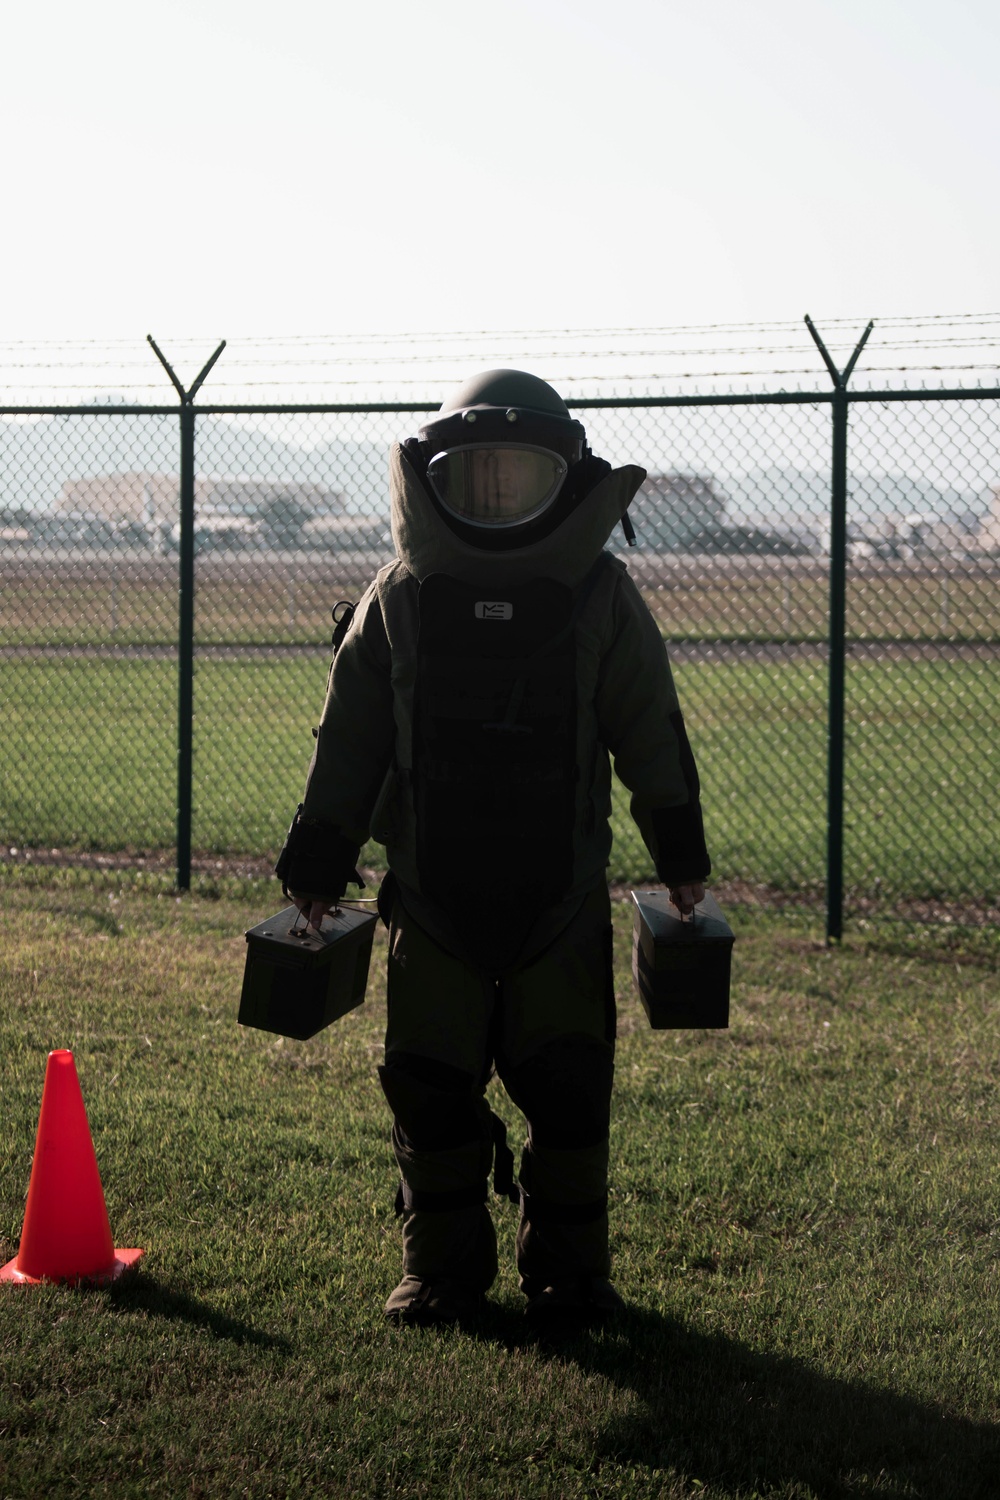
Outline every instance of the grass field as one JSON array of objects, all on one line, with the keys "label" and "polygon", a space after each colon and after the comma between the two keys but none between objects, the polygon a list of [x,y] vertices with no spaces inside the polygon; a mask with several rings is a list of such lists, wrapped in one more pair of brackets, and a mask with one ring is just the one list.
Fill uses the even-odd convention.
[{"label": "grass field", "polygon": [[[849,663],[846,860],[848,884],[859,896],[996,899],[1000,840],[1000,743],[995,733],[995,690],[986,661],[933,659]],[[59,849],[154,850],[173,847],[175,832],[176,667],[169,660],[60,658],[0,661],[6,733],[1,751],[0,843]],[[792,892],[821,888],[824,873],[826,769],[826,667],[818,657],[775,661],[741,658],[685,662],[679,652],[675,672],[703,782],[703,799],[717,878],[752,881]],[[317,656],[198,660],[195,682],[194,848],[206,854],[274,855],[299,796],[325,687],[327,659]],[[648,879],[651,865],[627,813],[627,797],[619,787],[615,797],[613,878]],[[372,845],[364,857],[377,865],[382,853]]]},{"label": "grass field", "polygon": [[[0,918],[0,1262],[17,1251],[47,1050],[70,1046],[76,1056],[117,1245],[146,1247],[140,1270],[108,1291],[0,1286],[0,1495],[7,1497],[462,1497],[661,1500],[993,1500],[1000,1461],[1000,1231],[995,1194],[1000,1158],[995,1118],[1000,1083],[997,934],[895,928],[891,939],[870,933],[829,952],[808,922],[735,911],[734,1006],[729,1032],[649,1033],[628,978],[628,908],[615,906],[620,1039],[613,1130],[613,1235],[617,1283],[632,1308],[619,1327],[545,1347],[526,1335],[511,1262],[515,1211],[497,1206],[503,1268],[488,1312],[474,1329],[438,1333],[387,1329],[380,1308],[399,1266],[388,1118],[374,1075],[384,1018],[383,935],[378,936],[367,1004],[307,1044],[238,1029],[235,1019],[246,928],[276,905],[274,884],[203,883],[201,896],[176,898],[164,882],[7,869]],[[493,1101],[519,1137],[518,1115],[499,1092]]]},{"label": "grass field", "polygon": [[[172,646],[177,639],[177,558],[107,552],[75,559],[71,553],[48,560],[0,559],[0,646]],[[628,556],[630,569],[667,637],[674,639],[795,639],[823,642],[829,631],[828,563],[822,558],[689,557],[641,550]],[[389,554],[209,554],[198,558],[194,627],[200,645],[273,644],[311,646],[329,637],[330,609],[340,597],[356,599]],[[891,640],[996,641],[1000,638],[1000,567],[995,559],[914,563],[852,563],[847,571],[846,626],[851,637]]]}]

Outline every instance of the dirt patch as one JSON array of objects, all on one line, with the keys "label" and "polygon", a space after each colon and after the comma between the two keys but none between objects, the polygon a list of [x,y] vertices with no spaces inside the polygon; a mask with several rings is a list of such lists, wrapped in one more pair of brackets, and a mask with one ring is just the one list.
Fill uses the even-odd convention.
[{"label": "dirt patch", "polygon": [[[890,920],[960,926],[986,927],[1000,925],[1000,904],[984,899],[950,902],[928,899],[877,898],[849,893],[845,905],[846,920]],[[131,850],[105,851],[32,848],[0,844],[0,865],[89,869],[100,872],[121,871],[147,872],[168,877],[175,873],[175,859],[171,852]],[[712,891],[722,907],[803,912],[823,916],[826,898],[821,887],[786,891],[763,884],[739,881],[712,882]],[[273,876],[273,861],[270,857],[197,855],[191,859],[192,874],[209,878],[266,879]],[[628,901],[633,885],[615,882],[609,887],[613,901]],[[365,867],[361,872],[369,886],[377,886],[383,871]],[[635,882],[637,889],[663,890],[661,883]]]}]

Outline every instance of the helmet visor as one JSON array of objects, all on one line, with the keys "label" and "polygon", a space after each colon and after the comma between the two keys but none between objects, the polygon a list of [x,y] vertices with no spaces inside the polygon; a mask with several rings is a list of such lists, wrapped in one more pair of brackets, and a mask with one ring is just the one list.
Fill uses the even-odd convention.
[{"label": "helmet visor", "polygon": [[541,514],[554,500],[567,473],[567,462],[556,453],[540,448],[495,443],[467,446],[446,450],[435,455],[428,464],[427,477],[438,500],[454,515],[467,523],[489,527],[514,526],[530,520]]}]

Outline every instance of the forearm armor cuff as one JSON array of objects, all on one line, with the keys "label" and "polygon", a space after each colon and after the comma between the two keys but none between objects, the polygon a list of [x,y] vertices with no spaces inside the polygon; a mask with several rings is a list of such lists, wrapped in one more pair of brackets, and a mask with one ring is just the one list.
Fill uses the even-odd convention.
[{"label": "forearm armor cuff", "polygon": [[275,873],[281,881],[284,894],[289,897],[294,893],[327,898],[331,901],[340,900],[350,882],[363,889],[365,882],[356,868],[360,846],[346,838],[337,827],[306,818],[301,803],[293,819],[275,867]]},{"label": "forearm armor cuff", "polygon": [[651,815],[657,848],[656,868],[659,879],[666,885],[674,885],[695,880],[704,880],[710,872],[711,864],[706,845],[700,801],[695,800],[675,807],[653,809]]}]

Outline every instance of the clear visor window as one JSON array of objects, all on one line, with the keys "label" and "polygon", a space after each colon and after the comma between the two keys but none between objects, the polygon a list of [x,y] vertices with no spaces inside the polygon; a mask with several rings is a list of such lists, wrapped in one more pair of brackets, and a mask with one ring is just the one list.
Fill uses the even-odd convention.
[{"label": "clear visor window", "polygon": [[567,472],[566,460],[546,449],[492,444],[467,446],[437,453],[428,465],[427,476],[436,496],[447,509],[466,522],[484,526],[508,526],[525,522],[541,514],[554,500]]}]

